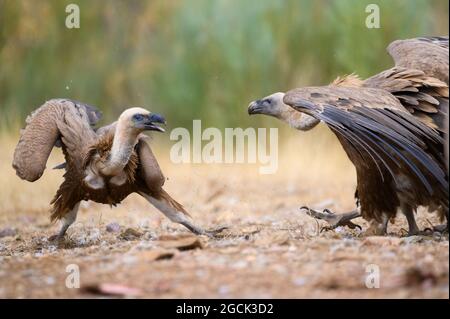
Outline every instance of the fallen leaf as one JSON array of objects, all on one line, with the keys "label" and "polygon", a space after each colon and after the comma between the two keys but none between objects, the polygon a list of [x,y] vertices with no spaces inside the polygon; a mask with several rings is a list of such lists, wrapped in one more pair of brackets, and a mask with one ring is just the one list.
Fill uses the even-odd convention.
[{"label": "fallen leaf", "polygon": [[98,284],[94,284],[88,285],[82,288],[83,292],[94,294],[112,296],[138,296],[142,295],[142,291],[136,288],[127,286],[121,284],[109,283],[102,283]]},{"label": "fallen leaf", "polygon": [[161,236],[157,242],[158,246],[163,247],[161,248],[171,249],[175,248],[179,250],[187,250],[199,248],[203,248],[203,246],[201,242],[198,237],[189,235],[191,236],[174,237],[172,236]]},{"label": "fallen leaf", "polygon": [[155,250],[146,251],[139,256],[146,261],[155,261],[167,259],[171,259],[175,254],[176,253],[172,250],[162,249],[153,249]]}]

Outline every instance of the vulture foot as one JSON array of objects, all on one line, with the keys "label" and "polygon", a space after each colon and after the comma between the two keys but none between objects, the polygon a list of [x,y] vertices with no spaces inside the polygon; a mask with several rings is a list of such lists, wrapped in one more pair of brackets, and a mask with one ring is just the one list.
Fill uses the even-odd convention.
[{"label": "vulture foot", "polygon": [[427,228],[422,231],[417,229],[418,230],[409,230],[409,231],[403,228],[401,228],[402,236],[406,237],[417,236],[431,236],[433,235],[433,231],[429,228]]},{"label": "vulture foot", "polygon": [[205,235],[211,238],[217,238],[220,233],[224,230],[228,229],[229,228],[225,226],[214,229],[208,230],[205,231]]},{"label": "vulture foot", "polygon": [[347,226],[352,229],[358,228],[362,231],[362,227],[350,221],[353,219],[361,216],[359,211],[355,210],[347,213],[341,214],[336,214],[327,209],[325,209],[321,212],[309,208],[304,206],[299,209],[305,210],[308,215],[314,218],[323,220],[327,221],[330,225],[322,228],[320,232],[325,231],[332,230],[340,226]]},{"label": "vulture foot", "polygon": [[62,224],[60,230],[57,234],[53,235],[48,238],[48,241],[55,242],[59,242],[63,241],[66,233],[68,229],[75,221],[76,220],[79,206],[79,201],[61,220]]},{"label": "vulture foot", "polygon": [[217,235],[223,231],[224,230],[228,228],[229,227],[221,227],[214,229],[209,230],[205,230],[194,225],[189,223],[189,224],[180,223],[182,224],[192,232],[197,235],[202,235],[206,236],[210,238],[217,238]]},{"label": "vulture foot", "polygon": [[433,226],[432,230],[435,232],[439,232],[439,233],[443,234],[447,232],[448,234],[449,230],[449,225],[447,224],[443,224],[439,225]]},{"label": "vulture foot", "polygon": [[419,231],[412,231],[414,232],[409,231],[407,234],[408,237],[417,235],[420,236],[432,236],[435,232],[441,234],[446,234],[444,233],[448,232],[448,225],[446,224],[440,224],[442,225],[438,225],[426,228],[422,231],[418,230]]}]

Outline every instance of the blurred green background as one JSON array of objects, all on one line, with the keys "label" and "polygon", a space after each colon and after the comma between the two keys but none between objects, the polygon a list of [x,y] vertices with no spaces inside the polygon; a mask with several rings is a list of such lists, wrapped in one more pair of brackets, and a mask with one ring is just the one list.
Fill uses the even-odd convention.
[{"label": "blurred green background", "polygon": [[[171,127],[192,125],[192,119],[202,119],[204,126],[241,126],[280,125],[277,121],[262,116],[249,118],[245,109],[250,101],[277,91],[286,90],[297,86],[327,84],[339,75],[354,72],[365,77],[391,66],[392,61],[385,51],[387,44],[397,38],[448,34],[448,0],[296,0],[276,1],[272,0],[108,1],[71,0],[65,1],[0,0],[0,123],[2,130],[10,130],[22,125],[26,114],[46,100],[55,97],[69,97],[98,106],[104,112],[105,122],[114,118],[127,106],[143,106],[165,115]],[[381,29],[366,29],[366,6],[371,3],[379,4],[381,11]],[[78,3],[81,13],[81,29],[66,29],[66,4]]]}]

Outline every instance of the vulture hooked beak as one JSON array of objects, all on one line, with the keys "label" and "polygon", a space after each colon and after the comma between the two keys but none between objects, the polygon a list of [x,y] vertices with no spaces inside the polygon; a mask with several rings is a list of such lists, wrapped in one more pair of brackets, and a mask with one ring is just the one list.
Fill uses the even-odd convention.
[{"label": "vulture hooked beak", "polygon": [[264,114],[264,108],[262,105],[261,100],[257,100],[251,102],[248,107],[248,113],[249,115],[258,114]]},{"label": "vulture hooked beak", "polygon": [[146,130],[150,130],[162,132],[165,132],[164,128],[154,124],[156,123],[165,125],[166,124],[166,120],[165,119],[162,115],[154,113],[152,113],[148,115],[144,123],[144,126]]}]

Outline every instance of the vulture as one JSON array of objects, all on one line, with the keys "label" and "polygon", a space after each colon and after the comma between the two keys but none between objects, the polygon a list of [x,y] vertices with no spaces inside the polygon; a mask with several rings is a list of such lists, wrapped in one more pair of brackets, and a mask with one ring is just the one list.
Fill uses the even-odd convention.
[{"label": "vulture", "polygon": [[321,122],[328,126],[338,139],[347,155],[356,168],[357,182],[355,196],[357,205],[355,210],[344,214],[335,214],[326,208],[322,213],[303,206],[311,216],[328,221],[329,229],[344,225],[354,228],[359,226],[350,221],[360,215],[371,223],[370,232],[381,235],[386,234],[388,221],[394,218],[399,210],[407,219],[410,235],[422,234],[415,221],[414,214],[418,206],[426,206],[430,212],[436,211],[442,220],[447,219],[447,224],[435,226],[434,230],[441,231],[448,230],[449,192],[447,162],[444,152],[448,142],[448,88],[449,72],[448,37],[422,37],[411,39],[394,41],[386,48],[394,60],[395,66],[365,80],[353,74],[338,78],[328,86],[296,88],[285,93],[279,92],[249,103],[248,114],[263,114],[280,119],[296,129],[306,131],[311,129]]},{"label": "vulture", "polygon": [[60,232],[49,239],[56,240],[63,239],[68,228],[76,219],[80,201],[90,200],[100,203],[115,206],[132,193],[137,193],[143,197],[172,221],[183,225],[195,234],[214,235],[218,230],[204,230],[192,223],[186,210],[163,189],[165,180],[158,163],[146,141],[147,136],[142,133],[148,131],[165,132],[161,125],[165,124],[165,119],[160,115],[138,107],[127,108],[120,116],[116,122],[98,129],[93,128],[102,114],[92,106],[69,99],[53,99],[48,101],[32,113],[26,120],[26,126],[21,132],[20,138],[15,150],[12,166],[20,178],[30,182],[36,181],[44,172],[47,160],[54,146],[61,146],[65,159],[65,163],[57,167],[65,169],[64,179],[52,201],[51,221],[62,220]]}]

